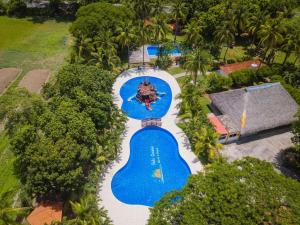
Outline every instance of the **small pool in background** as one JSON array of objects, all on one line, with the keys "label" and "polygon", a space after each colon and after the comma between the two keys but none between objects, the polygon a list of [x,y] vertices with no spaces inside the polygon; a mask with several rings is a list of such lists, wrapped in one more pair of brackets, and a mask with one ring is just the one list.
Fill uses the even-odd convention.
[{"label": "small pool in background", "polygon": [[[158,56],[158,46],[154,45],[151,45],[147,47],[147,52],[149,56]],[[173,56],[180,56],[181,54],[181,52],[179,48],[178,47],[174,47],[171,51],[170,54]]]},{"label": "small pool in background", "polygon": [[[129,80],[121,87],[120,91],[120,95],[123,99],[122,110],[130,117],[136,119],[159,118],[163,117],[168,111],[172,100],[172,92],[170,86],[164,81],[158,78],[153,77],[149,76],[145,76],[141,77],[137,77]],[[141,103],[134,98],[137,92],[139,84],[145,80],[150,81],[152,85],[154,85],[160,95],[159,99],[153,103],[150,103],[152,110],[148,110],[145,105],[146,104]]]},{"label": "small pool in background", "polygon": [[166,130],[158,127],[150,126],[140,130],[133,135],[130,142],[130,157],[126,165],[115,174],[111,182],[112,191],[116,198],[122,202],[129,204],[152,206],[166,193],[175,190],[181,189],[186,183],[191,172],[186,162],[181,157],[179,154],[178,143],[172,134]]}]

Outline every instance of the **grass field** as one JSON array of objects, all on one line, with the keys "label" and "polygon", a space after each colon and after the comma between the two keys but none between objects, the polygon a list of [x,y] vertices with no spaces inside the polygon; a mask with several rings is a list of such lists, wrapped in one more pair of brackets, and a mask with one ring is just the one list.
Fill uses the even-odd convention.
[{"label": "grass field", "polygon": [[9,141],[8,137],[2,134],[1,136],[0,134],[0,163],[1,161],[0,168],[0,195],[4,192],[11,190],[16,190],[20,187],[19,181],[15,174],[14,173],[13,166],[15,158],[9,148]]},{"label": "grass field", "polygon": [[[36,69],[50,69],[53,74],[65,61],[66,56],[68,56],[70,43],[70,38],[68,30],[69,26],[69,23],[63,22],[57,22],[53,20],[46,21],[42,23],[36,23],[29,18],[19,19],[0,16],[0,68],[5,67],[17,67],[22,69],[22,73],[14,82],[10,87],[0,98],[0,113],[8,110],[17,107],[19,103],[28,100],[30,97],[19,92],[15,89],[22,78],[29,70]],[[13,166],[15,158],[9,147],[9,138],[2,133],[0,137],[0,194],[11,189],[16,191],[21,187],[18,179],[14,173]]]},{"label": "grass field", "polygon": [[[226,57],[226,59],[233,59],[237,61],[241,61],[246,55],[246,51],[244,47],[242,46],[235,46],[235,47],[231,49],[229,47]],[[278,51],[276,54],[274,61],[274,63],[279,63],[280,65],[283,61],[285,56],[285,53]],[[287,62],[294,63],[296,56],[293,54],[291,54],[287,61]],[[226,47],[223,47],[221,51],[220,58],[222,60],[226,51]],[[296,64],[300,65],[300,60],[299,58]]]},{"label": "grass field", "polygon": [[0,67],[18,67],[22,69],[24,73],[33,68],[47,68],[54,70],[64,62],[64,58],[66,57],[68,52],[69,39],[68,31],[69,23],[63,22],[57,22],[53,20],[47,21],[43,23],[34,23],[30,18],[22,19],[11,18],[2,16],[0,19]]}]

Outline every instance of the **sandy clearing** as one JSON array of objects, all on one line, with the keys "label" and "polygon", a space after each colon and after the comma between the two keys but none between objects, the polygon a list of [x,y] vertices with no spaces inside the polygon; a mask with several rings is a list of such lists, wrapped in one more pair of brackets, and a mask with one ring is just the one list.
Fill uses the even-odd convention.
[{"label": "sandy clearing", "polygon": [[20,74],[21,70],[16,68],[2,68],[4,69],[0,69],[0,94],[2,94],[7,88],[17,77]]},{"label": "sandy clearing", "polygon": [[19,87],[23,87],[27,89],[29,91],[35,93],[40,93],[41,90],[44,83],[46,83],[48,79],[50,74],[49,70],[45,69],[36,69],[28,72],[24,77],[19,84]]}]

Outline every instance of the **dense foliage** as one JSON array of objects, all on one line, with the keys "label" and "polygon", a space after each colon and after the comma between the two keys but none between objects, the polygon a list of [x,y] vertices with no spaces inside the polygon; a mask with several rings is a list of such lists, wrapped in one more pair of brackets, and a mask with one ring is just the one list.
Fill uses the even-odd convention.
[{"label": "dense foliage", "polygon": [[233,82],[231,76],[223,76],[217,73],[210,73],[205,79],[205,84],[207,92],[211,93],[216,92],[227,90],[232,86]]},{"label": "dense foliage", "polygon": [[148,224],[154,225],[181,224],[221,224],[225,225],[244,224],[300,224],[300,197],[299,195],[300,183],[275,172],[271,164],[255,159],[247,158],[233,163],[214,164],[207,168],[205,172],[191,176],[187,185],[180,191],[173,192],[168,194],[159,201],[151,211],[151,215]]},{"label": "dense foliage", "polygon": [[25,15],[26,13],[26,2],[23,0],[10,0],[7,5],[6,7],[7,9],[7,14],[11,16],[16,16],[21,17]]},{"label": "dense foliage", "polygon": [[205,105],[203,105],[203,101],[204,87],[199,84],[195,85],[192,84],[190,79],[188,78],[183,81],[182,91],[180,95],[182,102],[180,106],[180,117],[181,121],[178,125],[181,127],[188,137],[191,145],[191,147],[194,152],[204,164],[209,163],[216,161],[220,161],[221,159],[219,152],[222,146],[217,143],[219,136],[215,132],[213,128],[208,121],[206,113],[204,110]]},{"label": "dense foliage", "polygon": [[56,82],[45,87],[44,92],[49,101],[45,102],[38,98],[34,98],[31,102],[21,106],[10,114],[6,126],[12,140],[12,148],[17,156],[17,162],[16,166],[22,181],[30,194],[45,197],[58,195],[63,197],[82,190],[89,179],[91,172],[115,157],[118,149],[118,139],[123,127],[123,118],[112,102],[111,89],[115,74],[89,66],[70,65],[65,67],[58,73]]},{"label": "dense foliage", "polygon": [[122,47],[127,46],[127,44],[124,44],[122,38],[117,39],[127,27],[126,27],[134,17],[130,9],[120,6],[113,6],[112,4],[104,3],[93,3],[95,4],[90,4],[79,9],[76,15],[76,19],[72,25],[70,30],[75,39],[74,51],[72,52],[71,62],[84,63],[92,64],[105,69],[113,70],[120,64],[120,60]]}]

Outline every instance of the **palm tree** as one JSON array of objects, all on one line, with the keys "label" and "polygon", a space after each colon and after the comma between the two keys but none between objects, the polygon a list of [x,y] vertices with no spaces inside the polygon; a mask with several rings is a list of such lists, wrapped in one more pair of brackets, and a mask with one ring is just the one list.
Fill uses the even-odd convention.
[{"label": "palm tree", "polygon": [[227,53],[227,51],[228,51],[230,44],[231,46],[235,39],[234,33],[235,35],[235,30],[234,26],[231,21],[225,21],[224,23],[219,26],[216,27],[216,31],[214,32],[215,38],[216,43],[222,45],[222,44],[226,44],[227,46],[224,56],[223,60],[225,61]]},{"label": "palm tree", "polygon": [[249,25],[248,29],[252,36],[252,45],[257,37],[257,33],[260,29],[261,25],[265,23],[265,21],[269,19],[269,16],[264,12],[259,12],[253,15],[249,18]]},{"label": "palm tree", "polygon": [[260,38],[260,45],[266,47],[265,52],[263,59],[265,60],[269,51],[270,49],[271,51],[268,58],[270,63],[271,57],[269,56],[274,56],[275,54],[275,50],[276,46],[283,42],[283,38],[282,33],[285,29],[281,26],[280,19],[276,19],[278,20],[267,20],[265,24],[261,25],[259,32],[258,30],[258,35]]},{"label": "palm tree", "polygon": [[145,24],[145,20],[149,15],[151,11],[151,4],[146,0],[130,0],[129,3],[130,4],[132,9],[136,12],[137,19],[141,21],[139,23],[139,27],[141,34],[141,40],[143,48],[143,65],[145,64],[144,61],[145,50],[144,49],[146,35],[145,37],[145,28],[148,26]]},{"label": "palm tree", "polygon": [[117,47],[115,43],[113,41],[112,34],[109,32],[105,32],[101,34],[94,38],[94,43],[93,41],[94,48],[92,52],[91,53],[92,59],[89,60],[89,63],[95,64],[95,65],[105,69],[114,70],[115,70],[116,66],[120,63],[120,59],[118,56],[116,48]]},{"label": "palm tree", "polygon": [[25,215],[27,214],[30,207],[13,208],[9,202],[9,199],[11,199],[12,193],[12,191],[9,191],[2,194],[1,193],[0,202],[0,224],[6,225],[10,225],[19,224],[19,222],[16,222],[16,217],[18,216]]},{"label": "palm tree", "polygon": [[185,3],[181,0],[175,0],[172,5],[172,18],[175,22],[174,42],[174,43],[176,42],[176,38],[178,33],[178,28],[179,24],[185,20],[187,12],[187,8]]},{"label": "palm tree", "polygon": [[203,31],[204,26],[200,20],[193,20],[188,24],[187,25],[183,31],[185,32],[186,36],[186,43],[190,44],[192,48],[195,48],[200,47],[201,44],[203,40],[203,36],[201,34]]},{"label": "palm tree", "polygon": [[199,131],[195,133],[194,138],[195,145],[194,150],[195,154],[200,158],[204,158],[206,160],[210,163],[212,163],[212,162],[220,157],[219,151],[222,147],[222,145],[221,144],[217,142],[219,138],[219,134],[215,133],[213,129],[203,126]]},{"label": "palm tree", "polygon": [[75,57],[75,61],[80,63],[81,62],[85,62],[89,57],[92,50],[93,44],[92,46],[93,41],[92,39],[87,37],[84,35],[80,35],[79,37],[75,39],[74,49]]},{"label": "palm tree", "polygon": [[120,24],[122,25],[117,28],[118,36],[117,35],[116,40],[121,46],[123,48],[127,47],[128,65],[128,69],[129,67],[129,52],[130,44],[132,44],[137,38],[136,31],[136,27],[134,26],[133,25],[131,21],[127,23],[122,23]]},{"label": "palm tree", "polygon": [[297,48],[299,52],[300,40],[300,31],[296,30],[291,33],[287,34],[283,41],[282,48],[282,49],[285,53],[286,54],[284,60],[282,64],[285,65],[285,64],[287,60],[291,54],[293,52],[297,52]]},{"label": "palm tree", "polygon": [[82,197],[79,202],[76,202],[70,201],[71,208],[75,218],[67,221],[66,224],[85,225],[107,225],[111,224],[109,219],[108,219],[104,210],[102,209],[98,210],[97,205],[97,201],[91,195],[87,195],[87,196]]},{"label": "palm tree", "polygon": [[157,16],[153,18],[152,23],[150,26],[150,30],[152,30],[154,35],[154,41],[158,44],[162,41],[166,39],[166,36],[167,34],[170,30],[170,28],[166,21],[166,16],[163,14],[158,14]]},{"label": "palm tree", "polygon": [[191,83],[191,79],[190,77],[186,77],[182,85],[182,91],[179,97],[183,100],[180,106],[181,107],[180,112],[180,118],[183,119],[190,119],[196,118],[204,114],[201,109],[202,109],[202,98],[204,94],[204,88],[200,84],[196,85],[196,86]]},{"label": "palm tree", "polygon": [[238,1],[234,3],[232,7],[233,7],[232,18],[233,23],[236,28],[237,34],[240,36],[242,32],[244,32],[246,29],[249,22],[248,17],[248,10],[247,5],[244,4],[239,1]]},{"label": "palm tree", "polygon": [[186,56],[186,61],[184,64],[184,68],[190,73],[194,84],[196,84],[197,80],[197,76],[199,71],[204,76],[206,75],[207,67],[211,62],[211,55],[206,51],[199,48],[198,48]]}]

